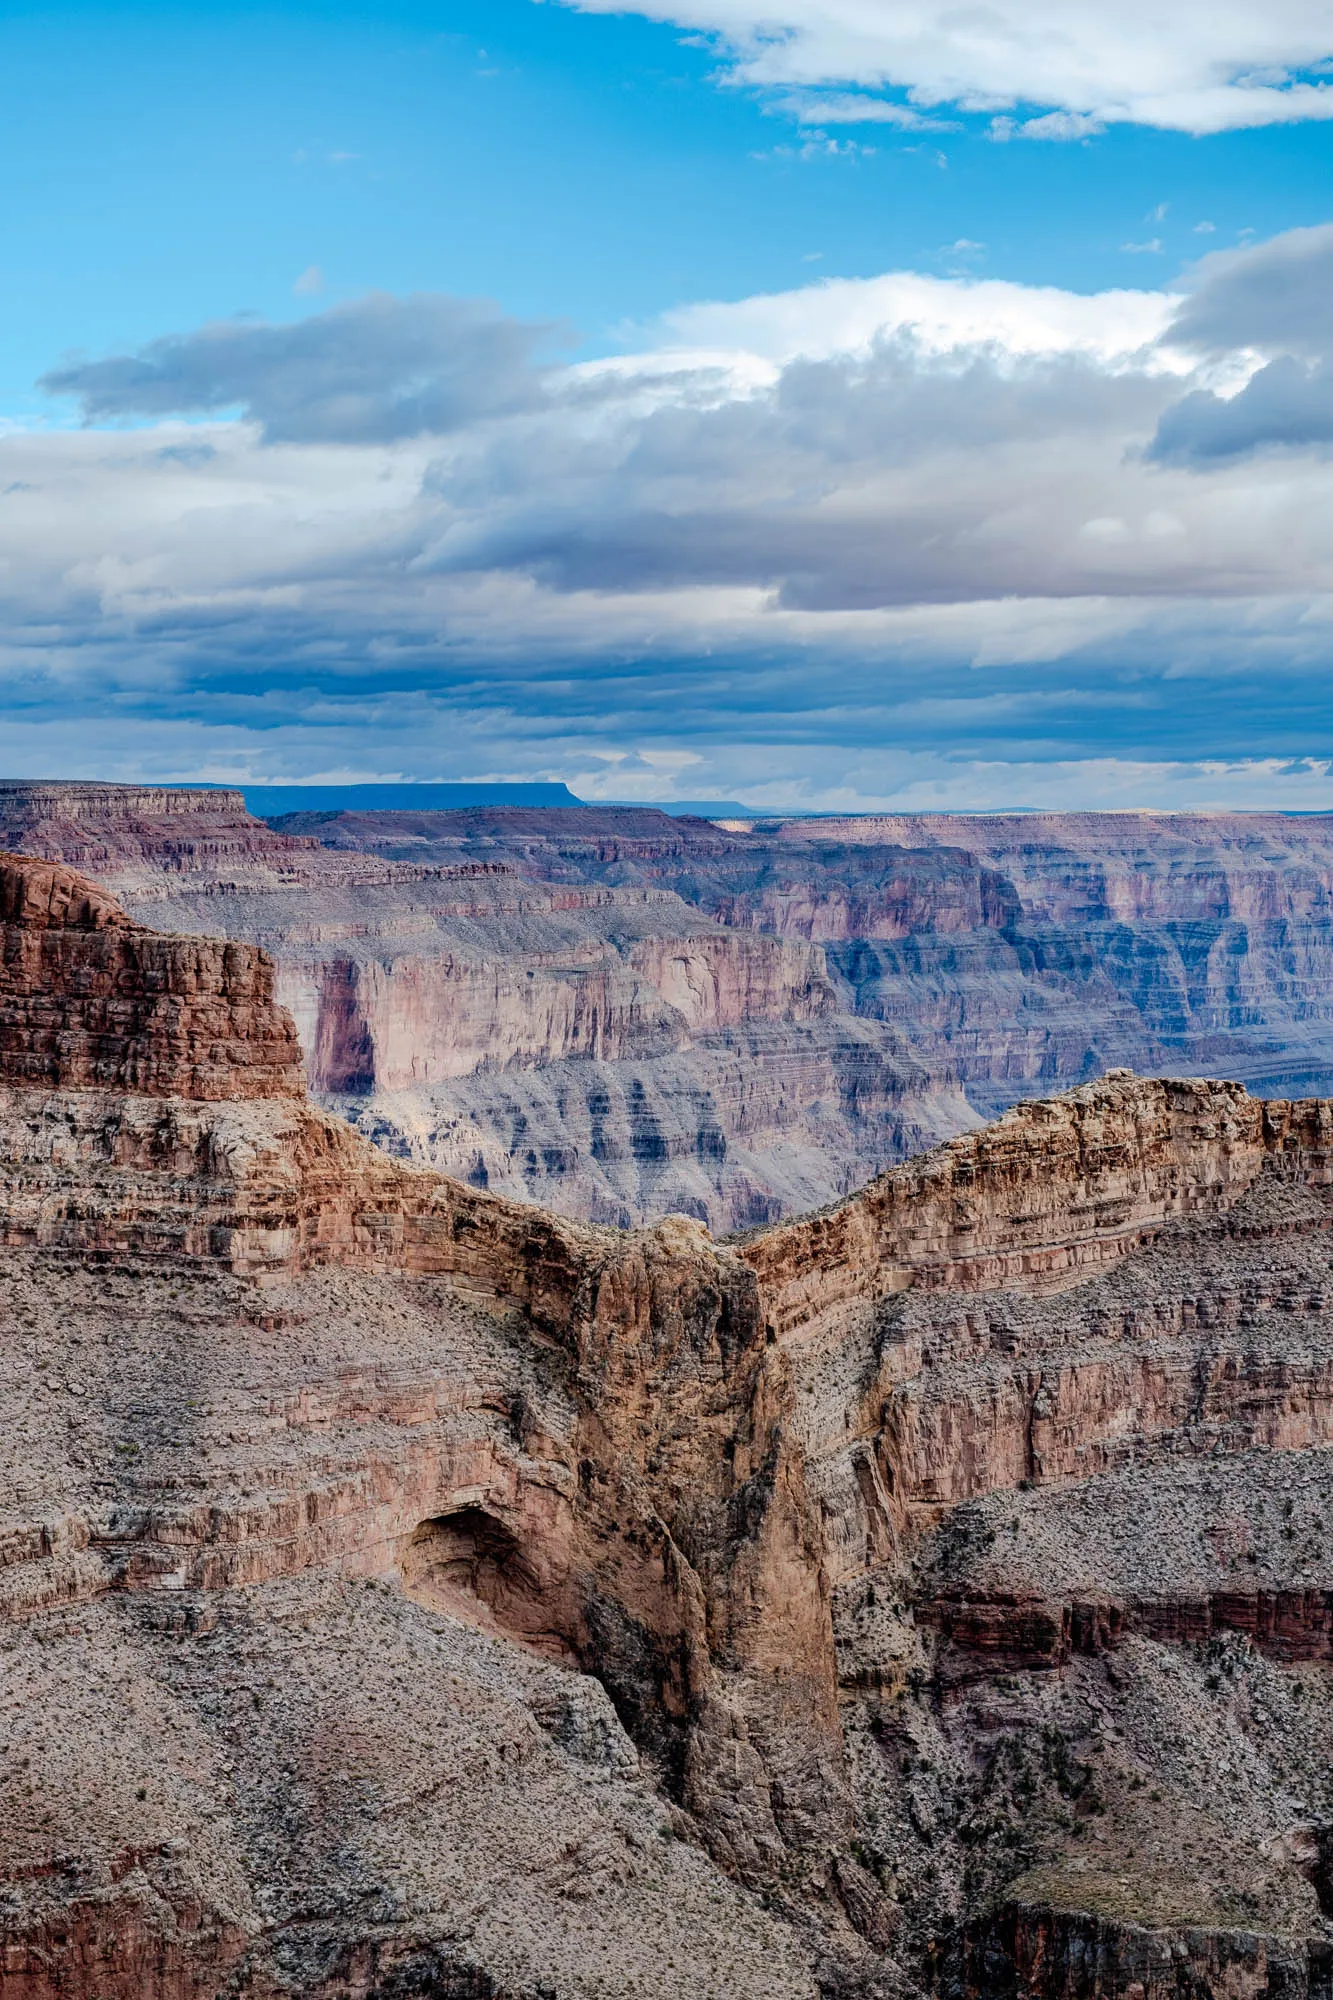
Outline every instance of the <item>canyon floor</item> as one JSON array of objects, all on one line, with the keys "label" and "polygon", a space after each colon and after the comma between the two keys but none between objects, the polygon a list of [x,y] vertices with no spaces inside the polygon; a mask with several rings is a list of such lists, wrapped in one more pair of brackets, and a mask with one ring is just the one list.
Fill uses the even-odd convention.
[{"label": "canyon floor", "polygon": [[1333,1102],[1250,1098],[1239,1085],[1114,1073],[955,1136],[817,1212],[717,1241],[685,1215],[628,1231],[572,1220],[388,1155],[311,1099],[275,965],[252,943],[151,931],[63,864],[0,862],[0,2000],[563,1999],[565,1995],[874,1996],[1326,1996],[1333,1971]]}]

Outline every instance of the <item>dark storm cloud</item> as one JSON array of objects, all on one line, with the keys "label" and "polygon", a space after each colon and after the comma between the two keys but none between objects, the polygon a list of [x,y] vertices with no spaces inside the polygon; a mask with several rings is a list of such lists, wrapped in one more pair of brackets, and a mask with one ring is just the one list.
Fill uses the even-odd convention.
[{"label": "dark storm cloud", "polygon": [[86,421],[237,411],[260,425],[266,443],[384,444],[429,433],[446,434],[472,422],[532,406],[541,394],[535,354],[552,329],[510,320],[488,303],[427,294],[400,299],[379,293],[285,326],[244,320],[215,322],[189,334],[163,336],[133,354],[65,365],[43,376],[40,386],[50,394],[77,397]]}]

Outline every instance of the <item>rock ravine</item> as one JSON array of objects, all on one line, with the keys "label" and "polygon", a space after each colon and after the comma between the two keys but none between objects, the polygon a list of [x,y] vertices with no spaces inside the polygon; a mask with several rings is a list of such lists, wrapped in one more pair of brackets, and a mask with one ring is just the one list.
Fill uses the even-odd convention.
[{"label": "rock ravine", "polygon": [[1333,1102],[1250,1098],[1238,1084],[1115,1073],[951,1139],[822,1211],[718,1242],[690,1216],[627,1231],[577,1222],[390,1156],[306,1095],[262,949],[149,930],[70,867],[12,857],[0,865],[0,1412],[0,2000],[332,2000],[951,1996],[1326,1996],[1333,1958]]}]

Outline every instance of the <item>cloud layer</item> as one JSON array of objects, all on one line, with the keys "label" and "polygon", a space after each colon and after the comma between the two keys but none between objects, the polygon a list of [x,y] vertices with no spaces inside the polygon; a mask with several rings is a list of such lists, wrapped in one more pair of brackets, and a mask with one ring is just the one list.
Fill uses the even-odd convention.
[{"label": "cloud layer", "polygon": [[1071,293],[907,273],[680,311],[619,358],[568,368],[543,360],[540,332],[466,301],[372,299],[280,328],[246,321],[160,339],[141,353],[63,367],[47,383],[80,398],[93,427],[0,437],[0,690],[10,770],[160,775],[561,776],[592,796],[745,796],[760,804],[1326,803],[1333,739],[1325,693],[1333,613],[1333,475],[1325,335],[1331,230],[1313,230],[1201,265],[1189,293]]},{"label": "cloud layer", "polygon": [[[632,11],[717,36],[730,51],[735,79],[781,94],[799,113],[803,92],[822,94],[810,114],[830,123],[827,91],[843,87],[833,103],[840,123],[857,116],[856,91],[906,93],[908,110],[942,108],[1020,115],[1007,130],[1042,139],[1080,138],[1106,124],[1128,122],[1199,134],[1333,116],[1333,90],[1323,72],[1333,52],[1329,11],[1314,0],[1178,0],[1169,8],[1154,0],[993,0],[984,7],[961,7],[939,0],[680,0],[632,0]],[[626,12],[625,0],[567,0],[585,12]],[[866,97],[866,121],[881,119],[884,100]]]},{"label": "cloud layer", "polygon": [[50,395],[76,397],[86,421],[236,410],[261,427],[266,442],[383,444],[428,433],[444,434],[478,418],[517,411],[538,399],[532,356],[551,329],[514,322],[486,303],[424,294],[402,300],[381,293],[286,326],[242,319],[208,324],[192,334],[161,337],[137,353],[95,361],[72,361],[48,373],[40,384]]}]

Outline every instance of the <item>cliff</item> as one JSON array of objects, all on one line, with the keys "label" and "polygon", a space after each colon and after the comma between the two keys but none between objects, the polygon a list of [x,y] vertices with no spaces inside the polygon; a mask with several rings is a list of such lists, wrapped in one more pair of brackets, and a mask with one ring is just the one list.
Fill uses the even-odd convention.
[{"label": "cliff", "polygon": [[[974,1118],[947,1069],[913,1059],[897,1029],[841,1018],[819,943],[723,925],[659,883],[539,880],[519,853],[386,854],[285,833],[247,815],[239,793],[174,788],[0,784],[0,839],[97,874],[141,923],[262,946],[275,961],[278,999],[294,1017],[313,1090],[392,1151],[575,1216],[630,1224],[679,1209],[728,1229],[832,1199],[891,1159],[968,1125]],[[665,815],[612,811],[591,816],[602,850],[725,848],[725,838],[701,822],[680,831]],[[497,808],[481,821],[507,829],[515,812]],[[537,822],[555,827],[569,814],[537,811]],[[319,830],[341,822],[315,814]]]},{"label": "cliff", "polygon": [[858,1298],[875,1300],[913,1286],[944,1289],[1054,1289],[1076,1281],[1154,1238],[1165,1222],[1204,1210],[1221,1214],[1255,1182],[1267,1157],[1277,1157],[1308,1181],[1327,1182],[1333,1153],[1333,1118],[1322,1100],[1294,1104],[1250,1099],[1239,1085],[1188,1080],[1144,1082],[1124,1070],[1058,1099],[1016,1106],[993,1124],[886,1173],[836,1209],[763,1234],[744,1251],[758,1272],[773,1323],[783,1330]]},{"label": "cliff", "polygon": [[[946,1990],[1055,1996],[1100,1991],[1320,1993],[1329,1961],[1327,1744],[1333,1724],[1333,1288],[1329,1288],[1331,1104],[1252,1100],[1234,1084],[1119,1076],[1034,1104],[886,1174],[836,1208],[725,1244],[681,1216],[630,1232],[581,1225],[391,1159],[297,1092],[235,1100],[18,1077],[0,1088],[0,1410],[0,1994],[5,1999],[397,1994],[891,1996]],[[17,937],[155,944],[117,962],[120,1000],[145,1010],[157,967],[200,943],[141,933],[97,890],[41,863],[8,863],[3,908]],[[46,1018],[46,962],[19,954],[10,987],[15,1022]],[[147,1011],[138,1060],[165,1079],[174,1024]]]}]

